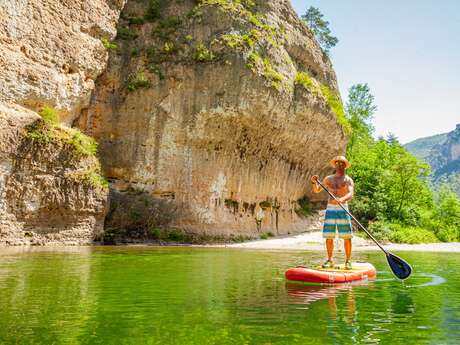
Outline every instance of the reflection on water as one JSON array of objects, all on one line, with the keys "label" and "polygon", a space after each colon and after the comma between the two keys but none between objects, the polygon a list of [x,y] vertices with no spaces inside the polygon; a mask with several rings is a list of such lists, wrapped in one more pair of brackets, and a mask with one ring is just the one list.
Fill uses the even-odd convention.
[{"label": "reflection on water", "polygon": [[289,302],[293,304],[307,305],[314,302],[324,299],[328,301],[329,312],[332,320],[338,320],[339,311],[338,311],[336,298],[340,294],[346,294],[345,314],[346,314],[345,322],[351,326],[355,320],[356,322],[356,306],[353,291],[353,286],[357,286],[357,284],[346,284],[324,285],[315,285],[287,282],[286,282],[286,290],[290,298]]},{"label": "reflection on water", "polygon": [[[399,285],[395,279],[385,278],[368,283],[325,285],[314,285],[291,282],[286,282],[286,289],[290,303],[304,306],[303,310],[308,309],[308,305],[323,300],[327,300],[330,314],[328,326],[328,335],[333,343],[364,343],[384,344],[391,339],[392,343],[410,341],[407,333],[404,329],[400,329],[398,325],[404,325],[408,329],[425,330],[437,334],[442,327],[436,327],[443,318],[430,318],[436,314],[435,307],[427,313],[427,303],[422,303],[421,312],[417,314],[417,308],[410,289],[421,288],[440,285],[446,283],[446,279],[435,274],[417,273],[412,278],[413,285]],[[369,314],[366,305],[361,305],[358,312],[355,295],[359,296],[370,293],[370,290],[379,290],[391,288],[391,303],[386,307],[377,303],[369,303],[375,307]],[[427,338],[418,333],[410,337],[418,338],[419,343],[430,343]],[[443,343],[456,343],[456,338],[451,338],[445,335]],[[424,302],[429,302],[432,294],[426,289]],[[428,322],[420,323],[421,315],[430,316]],[[460,321],[457,317],[455,323],[458,330],[451,334],[458,334],[460,326]],[[337,301],[340,297],[342,301],[341,306],[338,307]],[[431,300],[434,305],[438,305],[437,300]],[[381,302],[386,301],[379,293]],[[409,326],[417,322],[416,328]],[[343,332],[347,327],[350,332]],[[459,299],[458,290],[455,297]],[[359,287],[359,291],[353,291]],[[343,336],[347,333],[349,337]],[[419,295],[423,296],[423,292]],[[389,336],[393,333],[393,337]]]},{"label": "reflection on water", "polygon": [[307,305],[318,300],[323,299],[334,299],[338,294],[342,292],[351,291],[353,285],[349,284],[321,285],[306,284],[291,282],[287,281],[285,285],[286,285],[286,290],[290,298],[289,302],[295,304],[302,304]]},{"label": "reflection on water", "polygon": [[404,291],[395,294],[394,298],[392,302],[392,314],[401,315],[409,314],[413,314],[415,311],[415,307],[414,303],[412,299],[408,293]]},{"label": "reflection on water", "polygon": [[358,259],[372,262],[379,270],[378,279],[364,284],[348,284],[328,286],[311,285],[286,282],[282,276],[287,268],[307,262],[314,263],[322,259],[322,253],[276,252],[191,248],[75,248],[67,250],[55,250],[43,249],[3,251],[0,256],[0,343],[83,344],[272,344],[454,344],[459,337],[460,314],[459,272],[460,254],[404,254],[417,271],[404,285],[392,278],[383,255],[360,253]]},{"label": "reflection on water", "polygon": [[[0,296],[1,315],[0,320],[0,328],[7,330],[8,339],[13,339],[18,343],[27,343],[26,339],[34,338],[34,342],[48,344],[55,342],[60,343],[64,339],[72,338],[84,324],[83,320],[85,315],[90,311],[90,306],[95,303],[95,292],[88,288],[90,276],[90,266],[88,258],[91,252],[83,250],[75,257],[75,251],[67,251],[65,255],[60,255],[56,258],[56,253],[23,248],[20,253],[35,253],[33,257],[27,256],[23,257],[18,263],[18,257],[6,257],[4,252],[2,258],[2,271],[0,275],[0,288],[3,292]],[[69,309],[69,301],[72,306],[72,310]],[[52,331],[59,329],[57,333]],[[13,324],[8,322],[14,320]],[[42,329],[38,333],[37,329]]]}]

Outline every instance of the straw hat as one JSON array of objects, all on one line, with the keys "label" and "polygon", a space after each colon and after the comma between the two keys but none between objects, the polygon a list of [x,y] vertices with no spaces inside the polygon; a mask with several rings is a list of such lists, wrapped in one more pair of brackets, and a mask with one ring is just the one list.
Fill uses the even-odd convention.
[{"label": "straw hat", "polygon": [[335,165],[337,161],[340,161],[345,163],[345,169],[350,168],[351,166],[350,162],[343,156],[336,156],[330,161],[330,165],[335,168]]}]

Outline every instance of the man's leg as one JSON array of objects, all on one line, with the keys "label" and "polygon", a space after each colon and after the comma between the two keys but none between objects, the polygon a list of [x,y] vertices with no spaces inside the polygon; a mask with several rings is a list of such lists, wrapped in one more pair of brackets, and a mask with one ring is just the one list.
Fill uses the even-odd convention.
[{"label": "man's leg", "polygon": [[339,238],[344,239],[344,245],[346,258],[345,269],[351,269],[351,258],[352,246],[351,242],[352,236],[352,228],[350,216],[344,211],[341,211],[339,217],[338,221],[338,226]]},{"label": "man's leg", "polygon": [[346,257],[346,261],[350,261],[351,259],[352,246],[351,242],[351,238],[345,238],[344,240],[344,244]]},{"label": "man's leg", "polygon": [[329,238],[326,239],[326,244],[328,260],[332,260],[334,245],[333,239]]},{"label": "man's leg", "polygon": [[325,218],[323,229],[323,236],[326,240],[326,245],[328,260],[321,266],[324,268],[331,268],[333,265],[332,260],[334,245],[333,241],[336,235],[336,226],[337,228],[336,220],[336,215],[335,210],[330,210],[328,205],[328,208],[326,209]]}]

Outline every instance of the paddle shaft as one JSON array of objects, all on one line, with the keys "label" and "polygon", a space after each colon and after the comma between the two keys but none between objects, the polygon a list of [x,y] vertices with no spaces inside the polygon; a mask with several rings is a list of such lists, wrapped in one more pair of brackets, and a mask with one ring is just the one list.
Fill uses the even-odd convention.
[{"label": "paddle shaft", "polygon": [[318,180],[316,180],[319,185],[332,197],[347,214],[360,226],[362,230],[364,230],[366,234],[370,237],[379,248],[388,256],[389,254],[378,242],[369,232],[354,216],[350,213],[334,195]]}]

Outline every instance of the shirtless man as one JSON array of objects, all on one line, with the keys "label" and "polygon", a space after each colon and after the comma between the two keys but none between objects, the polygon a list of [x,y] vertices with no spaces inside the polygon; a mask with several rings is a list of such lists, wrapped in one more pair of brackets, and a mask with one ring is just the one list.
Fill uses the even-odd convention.
[{"label": "shirtless man", "polygon": [[[332,260],[334,245],[333,241],[336,236],[336,230],[338,230],[338,237],[344,239],[344,244],[346,257],[345,268],[351,270],[351,253],[352,247],[351,243],[352,233],[352,229],[350,216],[342,209],[334,199],[329,198],[325,216],[323,231],[323,237],[326,238],[326,244],[328,260],[323,264],[322,268],[332,268],[334,265]],[[348,210],[347,202],[353,198],[354,192],[354,184],[352,179],[344,173],[346,169],[352,166],[344,156],[337,156],[329,162],[336,170],[336,174],[325,177],[323,183],[345,208]],[[317,193],[321,192],[322,188],[318,183],[318,174],[311,177],[313,193]]]}]

